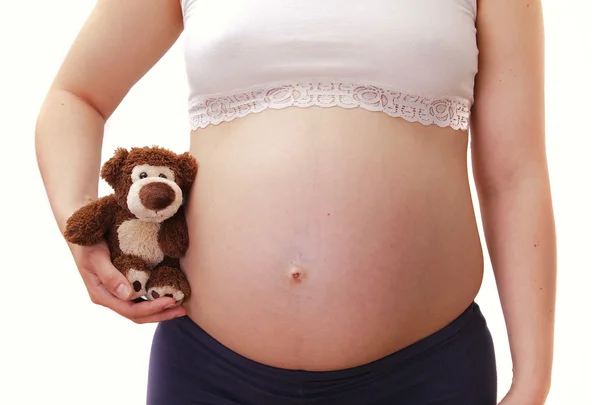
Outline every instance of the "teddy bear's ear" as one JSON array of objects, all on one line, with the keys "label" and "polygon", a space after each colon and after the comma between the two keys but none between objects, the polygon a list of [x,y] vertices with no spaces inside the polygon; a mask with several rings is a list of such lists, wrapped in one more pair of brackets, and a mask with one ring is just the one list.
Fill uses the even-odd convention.
[{"label": "teddy bear's ear", "polygon": [[179,155],[178,158],[179,169],[182,177],[181,180],[181,186],[184,191],[189,191],[193,183],[197,173],[198,167],[196,159],[189,152],[185,152]]},{"label": "teddy bear's ear", "polygon": [[128,151],[124,148],[117,148],[113,157],[108,160],[103,166],[101,172],[101,177],[113,188],[115,188],[119,179],[121,175],[121,169],[124,163],[128,156]]}]

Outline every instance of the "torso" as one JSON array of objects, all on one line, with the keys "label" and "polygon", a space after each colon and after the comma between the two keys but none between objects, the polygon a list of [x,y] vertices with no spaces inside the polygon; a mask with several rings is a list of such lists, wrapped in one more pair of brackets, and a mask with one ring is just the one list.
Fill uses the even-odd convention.
[{"label": "torso", "polygon": [[447,128],[428,127],[364,110],[290,108],[278,111],[270,110],[192,133],[191,151],[198,159],[200,168],[187,209],[191,248],[182,263],[192,286],[192,296],[187,306],[191,318],[226,346],[254,360],[281,367],[319,370],[344,368],[370,361],[399,349],[443,327],[465,309],[478,292],[482,275],[482,255],[469,187],[466,164],[467,134]]},{"label": "torso", "polygon": [[[213,6],[194,0],[183,0],[187,28],[186,58],[191,89],[190,99],[192,128],[190,152],[198,159],[199,171],[186,208],[191,247],[181,264],[191,284],[192,296],[186,304],[190,318],[223,344],[248,358],[277,367],[312,370],[330,370],[350,367],[376,360],[435,332],[457,317],[474,299],[481,284],[483,261],[467,173],[468,135],[463,107],[471,102],[477,59],[474,29],[475,0],[456,0],[423,2],[378,0],[363,11],[343,7],[341,0],[302,2],[291,15],[279,13],[279,21],[233,0],[237,7]],[[351,79],[323,94],[302,95],[315,83],[323,83],[324,72],[335,78]],[[263,75],[284,86],[273,92],[243,92],[254,82],[264,88]],[[397,25],[380,9],[403,4]],[[362,82],[383,86],[384,91],[351,87]],[[383,33],[390,33],[374,52],[365,54]],[[239,73],[225,62],[235,50]],[[399,55],[397,68],[385,63],[390,53]],[[201,18],[210,18],[213,25],[207,29]],[[327,26],[331,34],[315,30],[317,26]],[[422,43],[399,40],[409,35]],[[440,100],[429,98],[422,95],[440,95]]]}]

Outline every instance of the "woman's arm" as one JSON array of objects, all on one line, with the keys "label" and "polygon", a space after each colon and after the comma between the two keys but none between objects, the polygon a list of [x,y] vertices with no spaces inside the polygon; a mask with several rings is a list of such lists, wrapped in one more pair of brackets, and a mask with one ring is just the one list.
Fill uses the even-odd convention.
[{"label": "woman's arm", "polygon": [[541,0],[479,0],[477,24],[480,53],[480,64],[476,82],[475,102],[472,120],[472,152],[474,176],[480,202],[485,236],[506,322],[513,363],[513,384],[509,395],[502,404],[543,404],[549,390],[553,357],[554,316],[555,304],[556,260],[555,230],[545,146],[544,79],[544,33]]},{"label": "woman's arm", "polygon": [[[60,230],[64,231],[67,218],[76,210],[97,197],[103,136],[105,123],[132,87],[166,52],[178,38],[182,30],[182,18],[179,0],[99,0],[71,47],[49,90],[38,117],[35,136],[36,153],[39,167],[52,210]],[[125,299],[131,295],[129,283],[108,261],[106,245],[90,248],[70,246],[92,300],[116,311],[129,318],[144,320],[152,308],[145,303],[135,307],[126,301],[117,300],[116,295]]]}]

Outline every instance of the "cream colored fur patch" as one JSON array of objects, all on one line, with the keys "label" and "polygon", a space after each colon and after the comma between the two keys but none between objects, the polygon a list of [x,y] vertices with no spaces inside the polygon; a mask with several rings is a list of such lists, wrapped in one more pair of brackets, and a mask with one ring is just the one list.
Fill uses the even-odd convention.
[{"label": "cream colored fur patch", "polygon": [[164,254],[161,249],[158,242],[158,234],[161,224],[153,222],[143,221],[136,219],[132,219],[124,222],[118,227],[118,235],[120,248],[124,253],[138,256],[150,262],[155,266],[164,259]]}]

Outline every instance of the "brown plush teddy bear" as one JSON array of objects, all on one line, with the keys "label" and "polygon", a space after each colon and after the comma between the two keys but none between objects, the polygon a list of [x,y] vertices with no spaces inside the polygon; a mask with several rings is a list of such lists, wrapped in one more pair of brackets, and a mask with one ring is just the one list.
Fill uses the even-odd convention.
[{"label": "brown plush teddy bear", "polygon": [[87,246],[93,245],[105,240],[109,248],[113,265],[126,276],[134,290],[133,300],[147,299],[152,300],[166,295],[174,298],[179,306],[191,293],[189,283],[179,264],[179,258],[183,257],[188,247],[188,234],[183,205],[184,200],[192,185],[197,172],[197,161],[187,152],[179,155],[166,149],[157,147],[143,147],[130,149],[118,148],[113,156],[102,166],[101,177],[113,188],[114,193],[98,199],[80,208],[68,219],[64,236],[71,243]]}]

